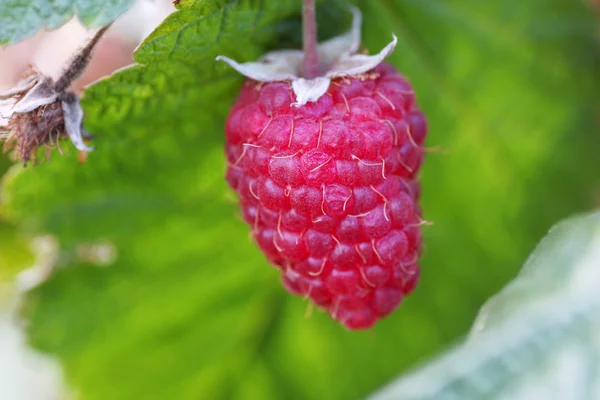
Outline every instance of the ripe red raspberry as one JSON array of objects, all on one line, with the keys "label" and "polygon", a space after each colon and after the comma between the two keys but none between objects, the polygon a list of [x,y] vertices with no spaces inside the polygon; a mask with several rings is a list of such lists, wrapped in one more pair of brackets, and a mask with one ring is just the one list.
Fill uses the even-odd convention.
[{"label": "ripe red raspberry", "polygon": [[246,81],[226,123],[227,182],[239,195],[244,218],[251,227],[253,236],[270,261],[282,271],[284,285],[291,292],[309,298],[349,329],[365,329],[394,310],[414,288],[419,276],[418,259],[422,243],[420,230],[419,185],[416,179],[423,157],[423,144],[427,129],[425,118],[416,106],[414,93],[408,81],[389,65],[382,64],[359,76],[333,79],[326,93],[317,100],[298,107],[292,105],[296,100],[291,83]]}]

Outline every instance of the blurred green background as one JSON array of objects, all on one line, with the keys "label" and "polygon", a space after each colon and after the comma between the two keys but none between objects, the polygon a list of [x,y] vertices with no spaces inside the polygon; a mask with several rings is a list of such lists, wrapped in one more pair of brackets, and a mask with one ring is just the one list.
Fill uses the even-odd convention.
[{"label": "blurred green background", "polygon": [[[411,80],[430,123],[427,158],[422,172],[424,216],[435,224],[424,228],[426,245],[420,285],[399,310],[368,332],[348,332],[319,310],[306,316],[307,303],[284,292],[276,270],[268,265],[251,241],[232,194],[224,183],[223,122],[243,78],[213,60],[219,53],[241,61],[252,61],[267,50],[300,43],[300,1],[181,1],[178,9],[143,44],[134,57],[139,64],[94,85],[85,92],[86,128],[96,135],[96,150],[81,165],[74,150],[35,167],[14,167],[4,176],[0,233],[0,279],[9,279],[17,268],[31,263],[24,239],[42,234],[56,235],[61,245],[59,268],[48,281],[27,295],[23,310],[29,342],[36,348],[60,358],[69,383],[83,399],[360,399],[409,368],[428,359],[466,333],[480,305],[516,274],[529,252],[554,222],[571,214],[596,207],[600,201],[600,55],[598,23],[592,5],[580,0],[368,0],[355,2],[364,12],[364,46],[376,52],[390,40],[392,31],[400,40],[390,61]],[[319,18],[324,38],[349,28],[348,1],[320,1]],[[103,268],[83,260],[77,246],[108,241],[116,248],[116,262]]]}]

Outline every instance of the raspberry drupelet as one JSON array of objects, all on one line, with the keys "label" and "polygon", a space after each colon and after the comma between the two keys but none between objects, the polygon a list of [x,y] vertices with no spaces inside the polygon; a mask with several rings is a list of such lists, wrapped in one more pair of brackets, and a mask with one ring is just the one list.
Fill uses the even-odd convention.
[{"label": "raspberry drupelet", "polygon": [[260,82],[254,79],[247,80],[226,122],[227,181],[239,196],[244,219],[251,227],[253,237],[270,262],[281,270],[283,282],[288,291],[308,298],[349,329],[368,329],[379,319],[391,313],[414,288],[420,273],[418,261],[422,245],[420,226],[422,221],[418,204],[420,190],[417,176],[423,157],[423,144],[427,131],[426,119],[416,105],[414,92],[408,81],[389,64],[379,64],[365,72],[331,79],[325,93],[313,101],[300,102],[291,81]]}]

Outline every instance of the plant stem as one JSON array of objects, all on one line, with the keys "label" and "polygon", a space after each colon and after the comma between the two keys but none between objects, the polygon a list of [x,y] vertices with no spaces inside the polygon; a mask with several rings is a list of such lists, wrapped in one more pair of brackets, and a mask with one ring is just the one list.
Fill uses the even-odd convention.
[{"label": "plant stem", "polygon": [[303,74],[305,79],[311,79],[319,76],[319,64],[317,48],[317,28],[315,12],[315,0],[303,0],[303,36],[304,58],[304,67]]},{"label": "plant stem", "polygon": [[91,59],[91,55],[94,48],[108,29],[113,24],[111,23],[99,29],[92,38],[73,58],[68,66],[57,80],[54,86],[55,91],[61,92],[67,89],[73,81],[81,76]]}]

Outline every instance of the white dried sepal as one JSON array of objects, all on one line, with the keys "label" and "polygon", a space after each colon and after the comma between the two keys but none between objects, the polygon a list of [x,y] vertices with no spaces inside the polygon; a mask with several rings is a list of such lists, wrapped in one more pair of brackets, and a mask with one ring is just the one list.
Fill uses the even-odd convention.
[{"label": "white dried sepal", "polygon": [[30,112],[39,107],[50,104],[56,101],[58,94],[53,87],[53,81],[49,78],[44,77],[30,90],[26,94],[21,100],[16,103],[12,110],[15,113],[25,113]]},{"label": "white dried sepal", "polygon": [[290,72],[294,67],[290,64],[286,58],[275,58],[272,62],[262,61],[245,63],[241,64],[225,56],[218,56],[216,60],[226,62],[233,68],[245,76],[260,82],[283,81],[296,79],[296,75]]},{"label": "white dried sepal", "polygon": [[346,33],[328,40],[319,44],[318,49],[319,59],[323,65],[328,66],[335,62],[343,55],[349,55],[357,53],[360,49],[361,39],[361,33],[362,15],[360,11],[357,7],[350,7],[353,16],[353,20],[351,30]]},{"label": "white dried sepal", "polygon": [[256,62],[240,63],[223,56],[218,56],[217,60],[225,61],[233,68],[247,77],[262,82],[291,81],[296,99],[295,106],[300,106],[310,102],[314,102],[327,92],[331,80],[336,78],[363,74],[379,65],[393,50],[397,43],[397,37],[393,35],[393,40],[382,50],[378,54],[371,56],[359,54],[355,54],[360,48],[360,36],[362,16],[358,8],[353,7],[352,11],[354,16],[352,28],[348,33],[331,39],[318,45],[318,51],[321,65],[327,69],[321,76],[308,80],[301,77],[304,57],[303,51],[297,50],[283,50],[269,53]]},{"label": "white dried sepal", "polygon": [[393,40],[377,54],[372,56],[359,54],[347,56],[340,59],[335,63],[327,73],[326,76],[330,78],[342,77],[345,76],[362,74],[374,68],[392,53],[397,43],[397,37],[393,35]]},{"label": "white dried sepal", "polygon": [[330,84],[330,79],[326,77],[319,77],[317,78],[308,80],[303,78],[296,79],[292,81],[292,88],[296,96],[296,102],[291,104],[294,106],[298,106],[306,104],[308,102],[315,102],[323,95],[327,92]]},{"label": "white dried sepal", "polygon": [[10,99],[14,97],[22,94],[29,90],[37,83],[39,79],[39,75],[30,75],[30,76],[18,82],[17,86],[0,93],[0,100]]},{"label": "white dried sepal", "polygon": [[82,131],[82,122],[84,114],[79,102],[78,97],[74,95],[68,99],[63,99],[61,103],[64,115],[64,123],[66,132],[74,146],[79,150],[88,152],[93,150],[93,148],[88,146],[83,142]]}]

